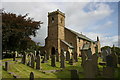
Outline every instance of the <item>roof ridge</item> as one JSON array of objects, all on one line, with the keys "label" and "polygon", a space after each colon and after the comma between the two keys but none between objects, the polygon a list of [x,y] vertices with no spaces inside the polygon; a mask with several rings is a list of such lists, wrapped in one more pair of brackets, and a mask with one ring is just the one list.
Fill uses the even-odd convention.
[{"label": "roof ridge", "polygon": [[[67,28],[65,26],[66,29],[72,32],[79,37],[85,39],[89,41],[93,42],[95,42],[86,36],[75,31]],[[80,35],[81,35],[81,36],[80,37]]]}]

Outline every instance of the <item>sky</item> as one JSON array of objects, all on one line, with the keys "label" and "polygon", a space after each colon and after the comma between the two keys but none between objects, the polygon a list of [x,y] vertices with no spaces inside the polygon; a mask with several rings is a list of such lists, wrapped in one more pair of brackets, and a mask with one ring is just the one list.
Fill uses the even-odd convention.
[{"label": "sky", "polygon": [[5,0],[7,2],[2,2],[2,9],[3,7],[6,11],[15,13],[19,15],[20,14],[25,15],[23,14],[29,13],[29,17],[34,18],[34,20],[38,21],[42,21],[44,23],[40,26],[42,27],[37,31],[37,36],[32,38],[34,41],[39,42],[43,45],[45,44],[45,39],[47,36],[48,20],[48,12],[50,12],[54,11],[58,9],[64,13],[65,13],[65,27],[69,28],[70,29],[80,33],[82,32],[83,35],[85,35],[91,39],[95,41],[97,40],[97,36],[99,36],[101,44],[101,48],[103,46],[112,46],[113,44],[116,46],[118,46],[118,3],[116,2],[8,2]]}]

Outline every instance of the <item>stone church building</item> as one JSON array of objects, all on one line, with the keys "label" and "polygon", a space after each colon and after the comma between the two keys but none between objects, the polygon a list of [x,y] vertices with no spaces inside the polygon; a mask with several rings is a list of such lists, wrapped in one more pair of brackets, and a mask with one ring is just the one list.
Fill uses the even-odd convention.
[{"label": "stone church building", "polygon": [[86,50],[90,49],[92,52],[93,55],[96,51],[100,52],[100,42],[98,37],[97,36],[97,41],[94,41],[82,34],[76,32],[65,27],[65,14],[58,10],[56,11],[55,11],[48,13],[48,35],[46,39],[45,38],[45,43],[44,50],[46,50],[49,55],[53,54],[55,54],[51,52],[53,51],[57,51],[58,55],[60,55],[62,49],[63,50],[66,52],[73,53],[73,55],[80,56],[81,56],[81,52],[82,50]]}]

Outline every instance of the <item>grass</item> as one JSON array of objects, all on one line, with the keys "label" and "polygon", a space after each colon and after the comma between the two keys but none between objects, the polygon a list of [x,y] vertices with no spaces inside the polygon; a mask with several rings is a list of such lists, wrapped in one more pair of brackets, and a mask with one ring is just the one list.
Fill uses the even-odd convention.
[{"label": "grass", "polygon": [[[63,68],[60,68],[60,63],[58,62],[56,62],[56,67],[52,67],[51,65],[51,61],[49,60],[48,59],[48,63],[41,63],[41,66],[42,70],[37,70],[23,64],[19,62],[11,61],[10,63],[10,67],[9,72],[13,72],[21,78],[29,78],[30,72],[34,72],[35,78],[71,78],[71,75],[70,70],[73,69],[77,69],[79,73],[80,71],[81,73],[79,75],[80,78],[84,78],[84,74],[81,72],[83,72],[83,68],[81,66],[81,58],[78,58],[78,63],[77,61],[75,65],[69,65],[67,60],[65,63],[66,63],[65,66],[66,66],[63,70],[63,71],[56,72],[52,73],[44,73],[41,71],[54,70],[59,70]],[[13,78],[12,75],[8,74],[8,72],[2,69],[2,75],[3,73],[2,77],[5,78]],[[118,76],[119,71],[120,73],[120,68],[117,68],[115,74],[115,78],[119,77]],[[101,72],[103,67],[104,66],[99,65],[98,66],[100,70]],[[99,57],[98,62],[102,62],[102,61]],[[4,59],[4,61],[11,60],[12,59],[8,59],[6,60]],[[97,77],[100,78],[100,77],[101,76]]]}]

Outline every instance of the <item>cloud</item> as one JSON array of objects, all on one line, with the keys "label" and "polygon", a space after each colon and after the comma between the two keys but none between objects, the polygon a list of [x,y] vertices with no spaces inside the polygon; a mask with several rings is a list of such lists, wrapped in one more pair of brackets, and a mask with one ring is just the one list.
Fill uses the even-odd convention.
[{"label": "cloud", "polygon": [[[113,44],[116,46],[118,46],[118,35],[113,35],[115,36],[108,37],[109,34],[105,33],[107,34],[96,33],[92,32],[86,32],[83,34],[88,36],[86,37],[88,37],[95,41],[97,40],[97,36],[98,36],[101,44],[101,47],[106,46],[113,46]],[[120,38],[119,37],[119,39],[120,39]]]},{"label": "cloud", "polygon": [[99,31],[111,28],[112,26],[113,28],[113,22],[111,21],[107,21],[106,23],[97,25],[98,26],[94,26],[92,29],[96,31],[99,30]]},{"label": "cloud", "polygon": [[[67,27],[73,30],[78,32],[82,32],[85,33],[83,31],[90,28],[94,28],[94,25],[98,22],[105,19],[106,18],[110,16],[114,11],[109,7],[111,6],[105,3],[87,3],[83,2],[79,3],[77,2],[69,3],[71,2],[66,3],[58,2],[60,3],[54,2],[56,3],[48,2],[44,3],[44,2],[31,2],[27,3],[23,2],[16,3],[18,2],[8,3],[10,2],[6,2],[1,4],[3,4],[3,6],[1,6],[7,10],[7,11],[16,13],[17,14],[24,14],[29,13],[29,16],[33,18],[35,19],[33,20],[39,20],[45,23],[40,26],[42,26],[41,29],[38,30],[38,33],[36,37],[32,37],[33,40],[37,42],[41,42],[41,45],[44,45],[45,43],[45,39],[47,36],[47,30],[48,22],[47,18],[48,12],[55,11],[56,9],[60,9],[61,11],[65,13],[66,17],[65,22],[66,20],[66,27]],[[102,36],[105,34],[100,34],[92,32],[85,32],[87,36],[94,40],[96,40],[96,36],[100,36],[101,41],[102,45],[105,45],[105,43],[111,45],[111,44],[117,42],[112,38],[116,38],[114,36],[109,38],[105,36]],[[110,20],[103,25],[108,27],[114,22],[111,22]],[[104,38],[106,38],[106,41],[104,41]],[[99,24],[98,27],[102,25],[100,24]],[[97,28],[96,31],[97,29],[99,33],[99,31]],[[112,41],[110,39],[114,40]],[[86,11],[84,10],[87,9]],[[110,41],[108,41],[109,39]]]}]

